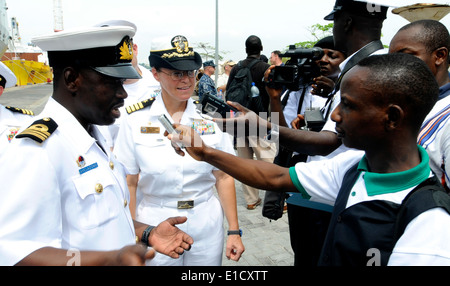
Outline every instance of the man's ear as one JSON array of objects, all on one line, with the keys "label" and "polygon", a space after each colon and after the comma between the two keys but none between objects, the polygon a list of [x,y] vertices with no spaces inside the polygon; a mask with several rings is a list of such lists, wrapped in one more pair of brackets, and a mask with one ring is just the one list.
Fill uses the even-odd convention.
[{"label": "man's ear", "polygon": [[72,67],[66,67],[63,72],[64,82],[66,87],[69,91],[70,93],[75,94],[78,89],[79,83],[79,79],[80,75],[79,71],[78,71]]},{"label": "man's ear", "polygon": [[404,115],[404,111],[400,106],[392,104],[393,105],[388,106],[386,113],[386,122],[385,127],[387,131],[390,131],[395,129],[399,127],[404,119],[405,113]]},{"label": "man's ear", "polygon": [[435,58],[435,65],[438,66],[442,65],[443,63],[446,64],[447,64],[448,58],[448,49],[445,47],[440,47],[433,52],[433,54]]},{"label": "man's ear", "polygon": [[351,32],[353,28],[354,23],[354,19],[350,16],[346,16],[344,24],[344,31],[347,33]]}]

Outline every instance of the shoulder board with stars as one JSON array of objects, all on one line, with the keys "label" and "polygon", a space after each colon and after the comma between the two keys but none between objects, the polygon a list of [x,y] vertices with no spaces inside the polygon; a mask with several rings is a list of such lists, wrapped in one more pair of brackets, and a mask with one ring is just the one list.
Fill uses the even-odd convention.
[{"label": "shoulder board with stars", "polygon": [[140,110],[144,108],[152,105],[155,100],[155,98],[153,97],[149,99],[147,99],[138,103],[136,103],[127,107],[126,108],[127,113],[130,114],[136,111]]},{"label": "shoulder board with stars", "polygon": [[49,138],[52,133],[56,130],[58,126],[57,123],[52,119],[47,117],[36,121],[26,129],[16,136],[16,138],[29,138],[39,143],[43,143],[45,140]]},{"label": "shoulder board with stars", "polygon": [[18,108],[15,107],[5,106],[5,108],[13,112],[21,113],[27,115],[33,116],[34,114],[34,112],[30,110]]}]

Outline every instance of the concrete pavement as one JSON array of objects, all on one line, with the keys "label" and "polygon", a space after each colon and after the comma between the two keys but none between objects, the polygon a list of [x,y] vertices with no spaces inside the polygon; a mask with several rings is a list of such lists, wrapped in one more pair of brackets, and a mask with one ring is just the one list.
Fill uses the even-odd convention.
[{"label": "concrete pavement", "polygon": [[21,86],[9,88],[5,89],[4,93],[0,97],[0,104],[7,106],[11,106],[26,109],[32,110],[35,114],[39,114],[42,110],[49,97],[51,96],[53,88],[53,84],[37,84],[35,85]]},{"label": "concrete pavement", "polygon": [[[225,256],[225,249],[224,251],[223,266],[292,266],[294,261],[293,254],[290,244],[287,214],[285,214],[279,219],[275,221],[263,217],[261,213],[262,205],[253,210],[247,210],[240,181],[236,181],[237,205],[239,223],[243,233],[242,239],[246,250],[239,262],[228,260]],[[52,84],[39,84],[39,85],[16,87],[6,89],[2,96],[0,96],[0,104],[33,110],[36,115],[40,113],[52,92]],[[264,199],[264,191],[260,191],[260,198]],[[223,227],[227,231],[226,219]]]},{"label": "concrete pavement", "polygon": [[[263,217],[261,213],[262,209],[262,204],[253,210],[247,210],[240,181],[236,181],[237,205],[239,223],[243,233],[242,239],[246,249],[239,262],[228,260],[225,256],[225,249],[224,252],[223,266],[294,266],[294,256],[290,245],[289,230],[287,214],[283,214],[281,218],[275,221]],[[264,191],[260,191],[260,198],[264,199]],[[225,222],[224,226],[227,231],[227,226]]]}]

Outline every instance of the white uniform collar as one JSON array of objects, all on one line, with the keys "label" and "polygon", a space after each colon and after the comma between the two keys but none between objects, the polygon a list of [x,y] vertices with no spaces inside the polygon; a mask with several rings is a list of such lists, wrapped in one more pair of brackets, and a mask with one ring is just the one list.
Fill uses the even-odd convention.
[{"label": "white uniform collar", "polygon": [[[183,115],[181,120],[181,124],[191,124],[192,120],[195,119],[203,119],[203,117],[196,111],[197,109],[193,99],[189,97],[186,108],[183,113]],[[155,101],[152,105],[150,109],[150,116],[158,116],[162,114],[164,114],[169,118],[171,118],[164,104],[161,93],[160,95],[156,96]]]},{"label": "white uniform collar", "polygon": [[[63,106],[51,97],[50,97],[47,104],[42,112],[39,117],[41,118],[48,117],[52,118],[58,125],[56,132],[60,132],[64,134],[64,136],[69,137],[71,141],[76,142],[75,146],[78,148],[80,153],[87,153],[87,152],[95,142],[95,139],[89,134],[72,114]],[[100,132],[94,132],[95,135],[100,134]],[[95,126],[91,126],[96,130],[98,128]]]}]

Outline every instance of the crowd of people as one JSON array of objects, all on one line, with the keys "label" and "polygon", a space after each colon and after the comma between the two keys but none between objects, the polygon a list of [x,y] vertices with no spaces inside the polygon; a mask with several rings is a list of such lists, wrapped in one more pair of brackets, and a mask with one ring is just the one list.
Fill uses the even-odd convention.
[{"label": "crowd of people", "polygon": [[[41,114],[35,115],[24,109],[0,106],[0,176],[2,180],[0,207],[0,265],[106,265],[221,266],[223,255],[238,262],[245,251],[237,210],[235,180],[242,182],[245,202],[249,211],[269,202],[268,193],[277,198],[279,212],[287,211],[295,266],[430,265],[450,265],[450,180],[445,171],[449,169],[450,129],[447,123],[450,112],[449,33],[445,25],[433,20],[418,20],[400,28],[387,47],[381,41],[381,30],[389,8],[368,9],[368,3],[351,0],[337,0],[332,12],[324,18],[334,22],[333,34],[318,41],[314,46],[323,52],[313,63],[319,72],[310,78],[303,74],[296,86],[270,84],[275,71],[284,65],[280,50],[272,51],[269,63],[262,58],[263,44],[259,36],[251,35],[245,41],[247,58],[224,63],[224,75],[215,83],[211,77],[217,67],[213,61],[204,62],[182,34],[154,40],[149,56],[150,71],[137,64],[138,43],[132,41],[138,27],[127,21],[110,21],[72,31],[64,31],[34,38],[32,42],[47,52],[54,73],[53,92]],[[228,117],[213,117],[202,112],[201,104],[206,93],[239,111]],[[248,68],[253,90],[245,103],[228,101],[241,71]],[[15,84],[15,75],[5,66],[0,64],[0,91]],[[319,127],[310,125],[309,112],[318,112],[323,120]],[[263,201],[259,196],[261,189],[267,194]],[[176,129],[171,133],[163,120]],[[70,255],[74,250],[79,254],[75,259]]]}]

